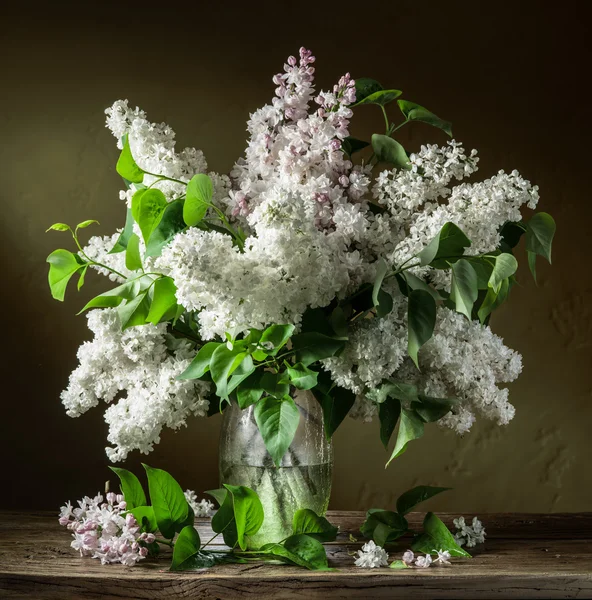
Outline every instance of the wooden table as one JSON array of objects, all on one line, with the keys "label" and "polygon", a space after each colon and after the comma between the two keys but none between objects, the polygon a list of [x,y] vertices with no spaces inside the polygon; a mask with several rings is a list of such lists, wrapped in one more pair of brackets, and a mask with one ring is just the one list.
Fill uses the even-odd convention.
[{"label": "wooden table", "polygon": [[[242,564],[222,565],[206,570],[182,573],[167,572],[170,555],[143,561],[133,569],[116,565],[102,566],[98,560],[80,557],[70,546],[70,532],[58,525],[56,514],[1,512],[0,517],[0,598],[53,599],[66,600],[70,598],[164,599],[181,598],[203,599],[248,598],[253,600],[298,598],[302,600],[320,598],[592,598],[592,513],[539,515],[531,514],[500,514],[480,515],[489,533],[485,545],[475,548],[473,559],[453,559],[452,566],[423,569],[393,570],[387,568],[367,570],[354,567],[352,554],[363,542],[349,543],[349,533],[361,538],[358,529],[363,520],[363,512],[329,512],[328,519],[341,527],[338,541],[326,545],[330,564],[339,570],[332,572],[312,572],[286,565]],[[209,520],[200,519],[197,524],[202,539],[210,538]],[[391,559],[400,557],[409,542],[403,539],[401,546],[390,553]],[[412,526],[419,526],[423,515],[412,512],[409,519]],[[439,514],[448,525],[457,514]]]}]

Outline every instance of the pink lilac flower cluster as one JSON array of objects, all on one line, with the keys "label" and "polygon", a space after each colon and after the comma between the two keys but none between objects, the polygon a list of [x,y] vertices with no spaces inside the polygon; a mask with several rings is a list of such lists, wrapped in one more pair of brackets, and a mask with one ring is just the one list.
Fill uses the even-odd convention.
[{"label": "pink lilac flower cluster", "polygon": [[66,527],[74,534],[71,547],[79,551],[80,555],[100,559],[102,564],[120,563],[126,566],[132,566],[148,555],[147,545],[155,542],[155,536],[151,533],[141,533],[139,524],[131,513],[126,512],[126,503],[123,496],[113,493],[107,493],[105,498],[99,493],[93,498],[86,496],[78,502],[78,507],[73,508],[69,501],[60,509],[59,524]]}]

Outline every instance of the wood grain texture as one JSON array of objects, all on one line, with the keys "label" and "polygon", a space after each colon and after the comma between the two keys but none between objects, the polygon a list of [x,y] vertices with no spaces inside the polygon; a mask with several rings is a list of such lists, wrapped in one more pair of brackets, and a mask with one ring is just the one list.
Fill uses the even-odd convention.
[{"label": "wood grain texture", "polygon": [[[417,570],[392,571],[388,569],[363,570],[354,567],[352,555],[364,542],[349,543],[349,532],[358,538],[363,512],[330,512],[328,518],[340,527],[339,539],[326,546],[330,564],[338,570],[331,572],[311,572],[285,565],[254,564],[221,566],[188,573],[171,573],[167,571],[170,553],[153,560],[147,560],[132,569],[114,565],[103,566],[96,560],[80,558],[70,547],[70,533],[58,526],[55,514],[3,512],[0,518],[0,597],[24,599],[114,598],[121,599],[205,599],[246,598],[258,600],[301,598],[526,598],[592,598],[592,513],[540,515],[528,514],[494,514],[482,516],[488,532],[487,544],[475,550],[473,559],[455,559],[451,566]],[[203,539],[211,532],[208,520],[198,520],[196,524]],[[391,559],[399,555],[409,544],[404,538],[401,544],[390,552]],[[413,512],[409,517],[411,525],[419,525],[423,515]],[[443,520],[449,524],[455,515],[442,514]]]}]

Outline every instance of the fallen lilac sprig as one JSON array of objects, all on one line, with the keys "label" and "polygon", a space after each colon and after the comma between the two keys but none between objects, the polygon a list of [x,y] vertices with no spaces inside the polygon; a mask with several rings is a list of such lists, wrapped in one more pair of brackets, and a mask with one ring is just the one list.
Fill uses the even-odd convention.
[{"label": "fallen lilac sprig", "polygon": [[467,525],[463,516],[453,520],[453,523],[457,529],[454,537],[457,544],[462,547],[464,544],[468,547],[472,547],[485,542],[486,532],[481,521],[475,516],[472,521],[472,525]]}]

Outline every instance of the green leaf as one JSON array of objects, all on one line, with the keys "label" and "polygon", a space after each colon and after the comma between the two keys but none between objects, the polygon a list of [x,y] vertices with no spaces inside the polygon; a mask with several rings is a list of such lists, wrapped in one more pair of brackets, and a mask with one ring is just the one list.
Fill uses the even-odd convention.
[{"label": "green leaf", "polygon": [[186,525],[193,525],[193,513],[188,504],[183,491],[179,484],[170,474],[163,470],[150,467],[143,463],[148,477],[150,498],[159,530],[165,538],[172,539],[175,533],[180,532]]},{"label": "green leaf", "polygon": [[380,437],[381,440],[385,448],[387,448],[391,437],[399,418],[401,410],[401,405],[400,400],[393,398],[387,398],[385,401],[379,404]]},{"label": "green leaf", "polygon": [[258,495],[250,488],[243,486],[235,486],[224,483],[224,487],[229,491],[233,501],[233,509],[237,532],[239,545],[243,551],[248,545],[247,538],[257,533],[262,525],[264,518],[264,510]]},{"label": "green leaf", "polygon": [[293,367],[291,366],[287,367],[287,371],[292,385],[297,388],[303,390],[308,390],[316,386],[318,381],[318,372],[309,369],[301,363],[296,363]]},{"label": "green leaf", "polygon": [[308,366],[315,362],[335,355],[344,348],[344,341],[340,340],[315,332],[308,333],[301,333],[292,337],[292,344],[295,351],[296,360],[306,366]]},{"label": "green leaf", "polygon": [[527,251],[527,256],[529,268],[532,274],[535,283],[537,283],[536,266],[536,261],[537,255],[536,253],[531,251]]},{"label": "green leaf", "polygon": [[128,208],[126,214],[126,220],[125,225],[123,230],[120,234],[115,244],[108,254],[114,254],[125,251],[130,238],[133,233],[133,227],[134,221],[131,209]]},{"label": "green leaf", "polygon": [[373,286],[372,297],[373,302],[374,306],[378,306],[380,303],[379,298],[379,294],[385,276],[389,269],[387,264],[382,258],[377,261],[376,266],[376,273]]},{"label": "green leaf", "polygon": [[385,162],[393,164],[398,168],[409,170],[411,167],[408,156],[402,145],[392,138],[388,136],[380,134],[372,134],[372,148],[377,157],[380,162]]},{"label": "green leaf", "polygon": [[368,78],[360,78],[355,80],[356,100],[358,103],[370,95],[383,89],[380,83],[374,79]]},{"label": "green leaf", "polygon": [[187,186],[185,202],[183,208],[183,219],[188,226],[193,226],[200,222],[204,217],[211,203],[213,192],[213,185],[210,177],[204,174],[196,174],[190,181]]},{"label": "green leaf", "polygon": [[279,399],[269,395],[256,403],[254,413],[257,424],[267,450],[271,456],[276,466],[281,465],[281,460],[293,440],[300,421],[300,413],[293,399],[289,396]]},{"label": "green leaf", "polygon": [[[329,317],[329,321],[334,334],[340,339],[344,340],[348,340],[348,326],[346,312],[342,306],[337,305],[332,311]],[[345,307],[348,308],[351,313],[351,307]]]},{"label": "green leaf", "polygon": [[[231,548],[235,547],[238,541],[238,535],[234,511],[234,502],[232,494],[225,490],[226,494],[219,508],[214,515],[211,522],[212,530],[216,533],[222,533],[225,544]],[[217,501],[220,498],[216,497]]]},{"label": "green leaf", "polygon": [[88,265],[85,265],[79,272],[79,278],[77,286],[78,292],[84,284],[85,278],[85,276],[88,270]]},{"label": "green leaf", "polygon": [[123,139],[123,149],[121,153],[116,166],[116,170],[119,175],[130,182],[135,183],[140,183],[143,181],[144,171],[138,166],[133,158],[130,147],[128,137],[126,134]]},{"label": "green leaf", "polygon": [[224,488],[218,488],[220,489],[208,490],[203,493],[210,495],[215,499],[219,506],[222,506],[229,492]]},{"label": "green leaf", "polygon": [[464,249],[472,244],[460,228],[453,223],[447,222],[436,236],[432,240],[417,256],[420,260],[421,266],[431,265],[436,268],[448,268],[448,262],[460,258],[464,253]]},{"label": "green leaf", "polygon": [[160,322],[172,319],[175,315],[177,311],[176,287],[173,280],[169,277],[160,277],[154,284],[154,289],[152,301],[146,321],[155,325]]},{"label": "green leaf", "polygon": [[463,314],[470,320],[474,303],[477,299],[478,295],[478,286],[477,275],[470,262],[465,259],[461,259],[452,265],[451,301],[455,301],[456,311]]},{"label": "green leaf", "polygon": [[154,512],[153,506],[145,506],[137,506],[129,510],[143,530],[150,533],[154,533],[158,530],[158,526]]},{"label": "green leaf", "polygon": [[352,105],[352,107],[367,104],[374,104],[378,105],[385,106],[397,98],[402,95],[402,91],[393,89],[388,90],[380,90],[368,95],[361,100]]},{"label": "green leaf", "polygon": [[410,408],[414,410],[419,417],[425,422],[435,422],[439,420],[450,412],[454,403],[458,400],[454,399],[444,398],[443,399],[420,396],[420,400],[412,402]]},{"label": "green leaf", "polygon": [[76,230],[86,228],[91,225],[94,224],[100,224],[98,220],[86,220],[76,225]]},{"label": "green leaf", "polygon": [[359,151],[371,145],[367,142],[348,136],[343,140],[342,145],[342,150],[350,156]]},{"label": "green leaf", "polygon": [[443,299],[437,290],[417,276],[410,272],[406,271],[396,276],[400,284],[401,277],[408,289],[406,291],[400,290],[408,297],[410,290],[420,289],[430,293],[436,302],[438,302]]},{"label": "green leaf", "polygon": [[504,224],[500,230],[500,235],[502,240],[500,246],[504,252],[508,252],[512,249],[517,246],[523,234],[525,233],[526,229],[525,225],[521,222],[513,222],[509,221]]},{"label": "green leaf", "polygon": [[47,257],[47,261],[50,265],[49,269],[48,280],[52,296],[55,300],[63,301],[68,283],[72,276],[86,264],[78,255],[63,249],[58,249],[53,252]]},{"label": "green leaf", "polygon": [[543,257],[551,264],[552,243],[556,229],[556,225],[552,216],[544,212],[534,214],[527,224],[526,239],[526,248],[527,250]]},{"label": "green leaf", "polygon": [[159,257],[164,247],[173,240],[175,236],[186,228],[183,218],[183,200],[177,200],[168,204],[165,208],[160,220],[153,230],[146,246],[145,256],[150,257]]},{"label": "green leaf", "polygon": [[142,268],[142,263],[140,251],[140,242],[139,238],[136,234],[132,234],[129,239],[126,250],[125,265],[128,270],[132,271],[141,270]]},{"label": "green leaf", "polygon": [[414,290],[409,294],[408,311],[408,354],[419,369],[418,358],[418,354],[419,350],[432,336],[436,320],[436,304],[433,297],[426,290]]},{"label": "green leaf", "polygon": [[389,568],[397,570],[410,568],[409,567],[409,566],[401,560],[397,559],[392,562],[389,566]]},{"label": "green leaf", "polygon": [[138,204],[136,220],[140,228],[144,241],[147,243],[151,235],[162,219],[164,212],[168,204],[163,192],[157,189],[147,189],[142,191]]},{"label": "green leaf", "polygon": [[503,253],[496,256],[495,265],[491,273],[488,284],[496,293],[500,290],[503,280],[509,278],[516,272],[518,265],[516,258],[511,254],[507,253]]},{"label": "green leaf", "polygon": [[109,468],[120,478],[121,490],[127,505],[128,510],[141,506],[147,506],[147,500],[143,488],[139,480],[136,475],[126,469],[110,466]]},{"label": "green leaf", "polygon": [[188,525],[182,529],[174,544],[172,563],[170,569],[172,571],[181,571],[195,568],[195,560],[201,547],[201,543],[199,535],[194,526]]},{"label": "green leaf", "polygon": [[323,414],[323,419],[325,434],[329,441],[336,430],[343,421],[355,403],[355,394],[349,390],[343,388],[335,387],[329,391],[324,391],[315,386],[311,391],[321,406]]},{"label": "green leaf", "polygon": [[145,324],[150,308],[150,300],[146,291],[140,294],[135,298],[118,305],[117,309],[122,328],[122,331],[131,327]]},{"label": "green leaf", "polygon": [[442,550],[450,552],[451,556],[462,557],[470,557],[472,556],[462,549],[455,541],[453,536],[441,520],[430,512],[426,514],[423,523],[424,533],[415,539],[411,546],[412,550],[429,554],[435,553],[436,550]]},{"label": "green leaf", "polygon": [[397,100],[398,104],[403,114],[408,121],[418,121],[429,124],[444,131],[446,133],[452,138],[452,134],[451,123],[448,122],[441,119],[423,107],[415,103],[405,100]]},{"label": "green leaf", "polygon": [[210,368],[210,361],[215,350],[224,344],[217,342],[207,342],[199,351],[186,370],[177,377],[179,379],[196,379],[202,377]]},{"label": "green leaf", "polygon": [[492,264],[491,259],[475,257],[468,257],[465,259],[469,260],[477,276],[477,286],[479,290],[488,290],[490,287],[490,279],[494,269],[495,263]]},{"label": "green leaf", "polygon": [[136,278],[103,293],[90,300],[81,310],[78,314],[79,314],[91,308],[105,308],[118,306],[124,300],[132,300],[136,298],[142,286],[141,282],[141,278]]},{"label": "green leaf", "polygon": [[216,385],[216,394],[223,399],[227,399],[229,393],[228,384],[228,380],[231,375],[248,355],[238,346],[234,346],[231,351],[224,343],[217,346],[211,356],[209,366],[212,379]]},{"label": "green leaf", "polygon": [[422,437],[424,432],[424,423],[414,411],[402,408],[401,412],[401,416],[398,434],[394,450],[386,466],[395,458],[401,455],[406,449],[409,442],[415,439]]},{"label": "green leaf", "polygon": [[277,355],[278,351],[284,346],[293,334],[295,327],[291,325],[272,325],[263,331],[260,341],[260,345],[264,346],[268,345],[272,347],[266,350],[267,354],[273,356]]},{"label": "green leaf", "polygon": [[451,489],[447,487],[417,486],[403,493],[397,500],[396,507],[399,514],[404,515],[410,512],[418,505],[436,495]]},{"label": "green leaf", "polygon": [[310,570],[329,570],[326,553],[322,544],[317,540],[310,536],[303,534],[289,536],[282,544],[268,544],[260,548],[263,552]]},{"label": "green leaf", "polygon": [[263,372],[260,377],[260,385],[266,393],[280,400],[289,393],[290,389],[289,384],[283,380],[283,374],[279,373]]},{"label": "green leaf", "polygon": [[293,518],[292,527],[292,532],[294,535],[303,534],[309,535],[321,542],[330,542],[335,540],[338,532],[338,528],[330,523],[326,518],[319,516],[311,509],[305,508],[296,511]]},{"label": "green leaf", "polygon": [[377,545],[383,546],[387,543],[392,542],[404,535],[408,530],[408,523],[404,517],[395,512],[378,509],[370,509],[367,513],[365,522],[361,526],[360,531],[366,538],[374,540]]},{"label": "green leaf", "polygon": [[366,395],[369,399],[379,404],[385,402],[387,398],[391,397],[409,403],[418,400],[418,392],[416,386],[409,384],[387,380],[383,380],[383,382],[376,388],[367,392]]},{"label": "green leaf", "polygon": [[62,223],[56,223],[52,225],[45,231],[48,232],[51,230],[60,231],[71,231],[71,229],[69,225]]},{"label": "green leaf", "polygon": [[236,395],[237,401],[241,409],[244,409],[258,401],[262,396],[264,391],[260,384],[261,372],[255,371],[236,387]]}]

